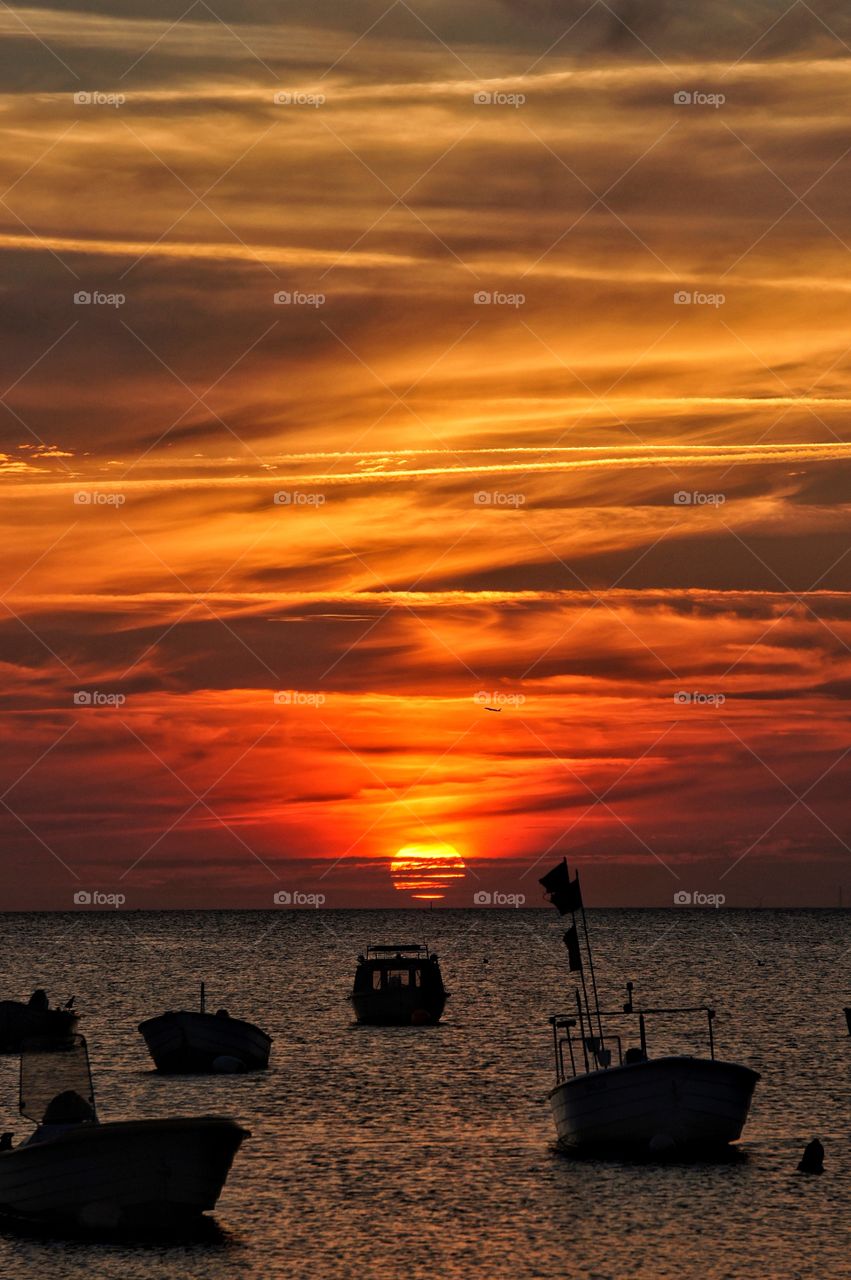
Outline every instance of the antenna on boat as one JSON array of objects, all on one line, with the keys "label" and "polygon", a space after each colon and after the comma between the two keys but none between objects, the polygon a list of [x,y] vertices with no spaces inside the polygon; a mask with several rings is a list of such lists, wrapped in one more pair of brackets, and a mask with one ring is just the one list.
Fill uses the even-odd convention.
[{"label": "antenna on boat", "polygon": [[601,1050],[605,1046],[599,1002],[587,923],[582,897],[578,872],[571,882],[566,857],[555,868],[539,880],[553,904],[562,916],[570,913],[573,925],[564,933],[564,942],[568,951],[570,971],[579,972],[589,1029],[593,1029],[592,1017],[577,927],[577,911],[580,915],[589,969]]},{"label": "antenna on boat", "polygon": [[201,980],[200,987],[200,1012],[205,1014],[206,1010],[205,982]]}]

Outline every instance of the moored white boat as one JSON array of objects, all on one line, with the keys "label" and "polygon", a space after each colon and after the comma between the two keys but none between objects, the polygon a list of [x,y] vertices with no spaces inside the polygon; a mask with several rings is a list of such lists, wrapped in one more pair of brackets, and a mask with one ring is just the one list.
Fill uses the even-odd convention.
[{"label": "moored white boat", "polygon": [[141,1023],[139,1027],[158,1070],[164,1073],[205,1073],[219,1071],[244,1071],[265,1069],[268,1065],[272,1041],[268,1035],[253,1024],[237,1019],[193,1011],[167,1012]]},{"label": "moored white boat", "polygon": [[[571,914],[573,923],[564,936],[571,971],[579,974],[575,1013],[550,1017],[557,1081],[549,1096],[560,1146],[567,1148],[634,1150],[653,1153],[716,1150],[740,1139],[759,1074],[746,1066],[716,1059],[713,1029],[714,1010],[706,1005],[666,1008],[637,1008],[633,1001],[633,983],[627,983],[627,1000],[620,1010],[601,1011],[578,875],[571,881],[565,860],[540,881],[561,915]],[[708,1056],[664,1053],[654,1059],[648,1045],[648,1020],[698,1014],[706,1018]]]},{"label": "moored white boat", "polygon": [[33,1045],[22,1053],[20,1112],[39,1126],[20,1146],[0,1150],[0,1213],[59,1226],[97,1230],[166,1226],[189,1220],[214,1207],[224,1185],[235,1154],[248,1132],[230,1118],[211,1116],[129,1120],[102,1123],[97,1119],[85,1040],[79,1036],[62,1048]]},{"label": "moored white boat", "polygon": [[201,1010],[168,1012],[142,1022],[139,1028],[158,1070],[164,1073],[238,1072],[265,1069],[268,1065],[272,1042],[271,1037],[252,1023],[231,1017],[223,1008],[214,1014],[205,1012],[204,984],[201,985]]},{"label": "moored white boat", "polygon": [[716,1060],[674,1056],[663,1057],[594,1071],[561,1081],[549,1094],[559,1142],[563,1147],[638,1148],[661,1152],[674,1149],[713,1149],[737,1141],[742,1132],[758,1075],[747,1067]]}]

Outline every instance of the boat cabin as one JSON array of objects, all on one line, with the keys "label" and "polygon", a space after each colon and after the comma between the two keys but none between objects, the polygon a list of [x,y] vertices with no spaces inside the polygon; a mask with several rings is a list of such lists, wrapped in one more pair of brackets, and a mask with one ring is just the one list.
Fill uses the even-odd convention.
[{"label": "boat cabin", "polygon": [[355,991],[388,991],[396,993],[402,989],[443,990],[437,955],[430,953],[427,947],[417,944],[396,944],[398,945],[368,947],[366,955],[358,955],[358,966],[355,979]]},{"label": "boat cabin", "polygon": [[444,987],[437,956],[419,943],[370,946],[364,954],[359,955],[351,998],[360,1022],[426,1023],[439,1021],[448,994]]}]

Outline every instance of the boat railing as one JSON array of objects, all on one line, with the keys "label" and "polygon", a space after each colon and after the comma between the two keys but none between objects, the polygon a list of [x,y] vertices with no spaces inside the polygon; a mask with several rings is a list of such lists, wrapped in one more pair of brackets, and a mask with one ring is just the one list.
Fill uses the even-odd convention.
[{"label": "boat railing", "polygon": [[408,959],[415,958],[429,958],[430,953],[427,945],[421,944],[401,944],[397,945],[385,945],[369,946],[366,950],[366,958],[387,959],[392,959],[398,956]]},{"label": "boat railing", "polygon": [[[557,1084],[566,1079],[565,1046],[568,1051],[572,1076],[580,1075],[580,1064],[585,1073],[608,1069],[614,1065],[621,1066],[648,1060],[647,1018],[702,1014],[706,1015],[709,1053],[711,1060],[715,1059],[713,1025],[715,1011],[705,1004],[690,1006],[636,1008],[632,1006],[631,987],[629,1001],[622,1009],[609,1011],[595,1010],[592,1017],[577,995],[577,1010],[575,1015],[556,1014],[549,1019],[552,1030]],[[607,1025],[614,1019],[638,1019],[639,1044],[624,1052],[624,1035],[609,1030]]]}]

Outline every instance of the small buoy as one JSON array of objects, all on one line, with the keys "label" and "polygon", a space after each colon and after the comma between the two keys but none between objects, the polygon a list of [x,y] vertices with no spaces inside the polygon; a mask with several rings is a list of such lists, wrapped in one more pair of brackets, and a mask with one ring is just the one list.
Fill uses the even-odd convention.
[{"label": "small buoy", "polygon": [[431,1022],[431,1018],[428,1012],[422,1009],[415,1009],[411,1015],[411,1024],[417,1026],[425,1025]]},{"label": "small buoy", "polygon": [[649,1151],[653,1154],[662,1154],[671,1151],[676,1145],[674,1139],[668,1134],[661,1133],[654,1135],[649,1144]]},{"label": "small buoy", "polygon": [[806,1147],[802,1157],[797,1167],[799,1172],[810,1174],[821,1174],[824,1170],[824,1147],[818,1139],[813,1139]]},{"label": "small buoy", "polygon": [[220,1055],[213,1060],[212,1065],[213,1071],[218,1074],[232,1074],[241,1073],[244,1069],[244,1065],[240,1059],[229,1055]]}]

